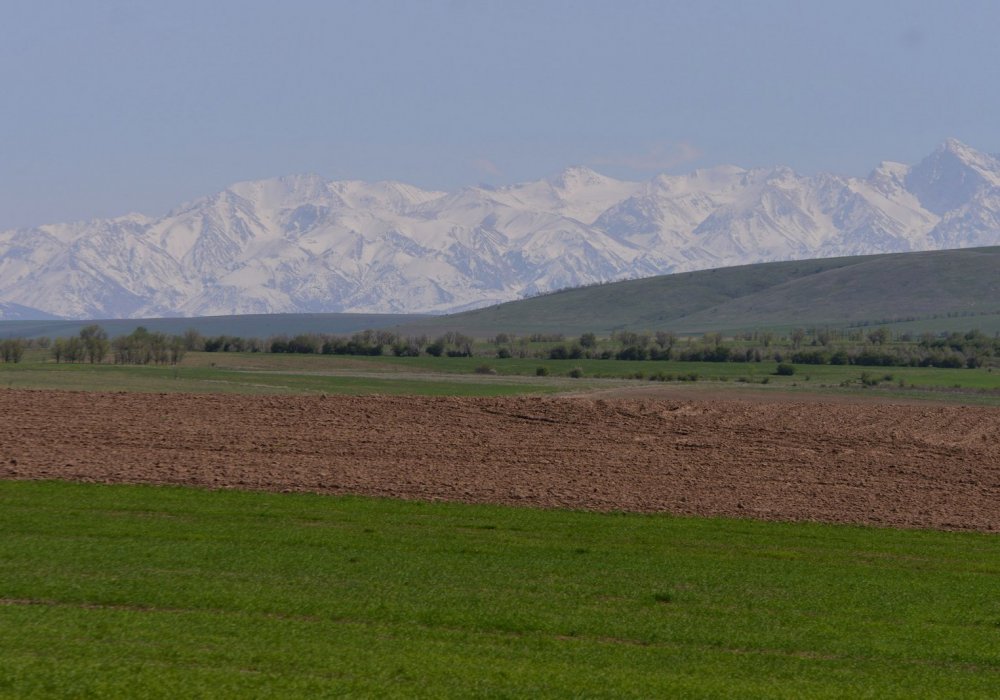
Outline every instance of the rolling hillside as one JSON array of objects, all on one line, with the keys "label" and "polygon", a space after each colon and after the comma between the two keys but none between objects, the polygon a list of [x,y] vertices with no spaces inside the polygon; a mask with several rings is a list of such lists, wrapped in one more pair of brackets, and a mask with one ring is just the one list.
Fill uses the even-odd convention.
[{"label": "rolling hillside", "polygon": [[482,335],[497,332],[562,332],[570,334],[591,331],[605,334],[617,329],[664,330],[686,333],[815,325],[844,326],[859,323],[906,322],[913,330],[953,327],[1000,330],[1000,247],[866,256],[758,264],[671,275],[572,289],[473,311],[430,319],[408,328],[430,333],[453,330]]}]

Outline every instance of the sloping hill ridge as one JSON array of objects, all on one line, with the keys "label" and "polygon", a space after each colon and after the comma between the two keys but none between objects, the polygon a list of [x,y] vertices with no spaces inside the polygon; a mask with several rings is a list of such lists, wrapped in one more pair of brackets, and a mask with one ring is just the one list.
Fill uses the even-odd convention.
[{"label": "sloping hill ridge", "polygon": [[684,333],[745,330],[811,325],[842,326],[865,322],[875,323],[908,319],[928,319],[928,329],[935,325],[930,319],[955,314],[976,314],[968,319],[968,327],[977,327],[987,317],[990,328],[1000,320],[1000,246],[986,248],[862,256],[757,264],[670,275],[572,289],[482,309],[428,320],[411,328],[429,332],[456,330],[474,334],[551,332],[576,333],[591,331],[605,334],[617,329],[668,330]]}]

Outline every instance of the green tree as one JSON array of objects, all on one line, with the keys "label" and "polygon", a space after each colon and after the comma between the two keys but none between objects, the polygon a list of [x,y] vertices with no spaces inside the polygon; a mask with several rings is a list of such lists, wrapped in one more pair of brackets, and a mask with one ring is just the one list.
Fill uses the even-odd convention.
[{"label": "green tree", "polygon": [[797,349],[800,347],[806,336],[806,331],[801,328],[794,328],[790,335],[790,339],[792,344],[793,349]]},{"label": "green tree", "polygon": [[64,347],[64,357],[67,362],[81,362],[85,357],[85,349],[83,343],[79,337],[71,337],[66,340]]},{"label": "green tree", "polygon": [[16,363],[20,362],[23,356],[25,344],[22,338],[14,338],[3,340],[0,344],[0,359],[6,363]]},{"label": "green tree", "polygon": [[204,339],[200,332],[193,328],[189,328],[184,333],[182,337],[185,351],[201,351],[204,347]]},{"label": "green tree", "polygon": [[65,349],[66,343],[65,339],[57,337],[52,342],[50,346],[50,351],[54,359],[57,364],[61,362],[65,355]]},{"label": "green tree", "polygon": [[655,335],[655,341],[663,350],[671,350],[677,341],[677,337],[673,332],[665,331],[657,331]]},{"label": "green tree", "polygon": [[868,333],[868,341],[875,345],[883,345],[889,342],[890,338],[890,333],[888,329],[884,327],[881,327]]},{"label": "green tree", "polygon": [[103,362],[109,351],[110,345],[106,331],[100,326],[96,324],[92,324],[82,328],[79,335],[85,355],[91,364]]}]

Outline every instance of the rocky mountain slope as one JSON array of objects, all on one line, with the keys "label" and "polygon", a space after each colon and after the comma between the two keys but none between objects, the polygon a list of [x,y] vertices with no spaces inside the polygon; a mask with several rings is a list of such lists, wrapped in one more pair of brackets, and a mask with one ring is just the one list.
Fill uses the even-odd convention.
[{"label": "rocky mountain slope", "polygon": [[979,246],[1000,244],[1000,159],[950,139],[914,167],[884,161],[866,179],[832,175],[802,176],[787,168],[748,169],[725,165],[676,176],[661,174],[646,182],[619,181],[585,168],[570,168],[555,178],[497,188],[471,187],[454,192],[435,192],[396,182],[328,181],[313,174],[241,183],[156,219],[136,214],[110,219],[0,232],[0,314],[12,308],[22,317],[33,310],[70,318],[181,316],[292,312],[442,312],[473,308],[565,287],[666,273],[767,261]]}]

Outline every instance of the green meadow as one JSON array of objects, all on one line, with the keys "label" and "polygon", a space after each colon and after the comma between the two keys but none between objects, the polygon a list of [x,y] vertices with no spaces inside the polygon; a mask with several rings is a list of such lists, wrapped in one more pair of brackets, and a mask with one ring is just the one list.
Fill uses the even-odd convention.
[{"label": "green meadow", "polygon": [[0,697],[63,697],[717,697],[824,698],[995,697],[1000,683],[1000,544],[995,535],[525,509],[306,495],[41,482],[0,482]]}]

